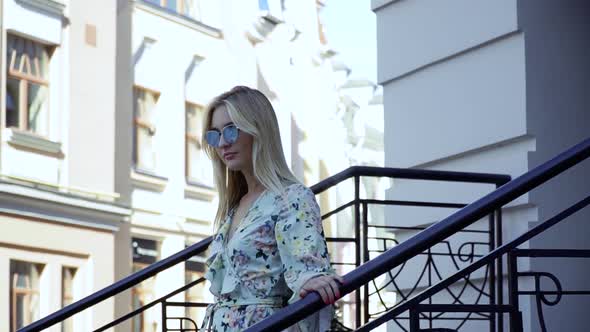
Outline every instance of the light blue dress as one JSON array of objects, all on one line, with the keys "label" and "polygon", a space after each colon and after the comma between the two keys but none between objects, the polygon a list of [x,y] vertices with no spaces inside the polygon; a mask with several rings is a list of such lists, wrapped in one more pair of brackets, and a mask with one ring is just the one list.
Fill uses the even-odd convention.
[{"label": "light blue dress", "polygon": [[[302,184],[294,183],[285,187],[282,193],[276,194],[266,190],[254,202],[229,241],[227,237],[234,211],[230,211],[220,227],[211,245],[206,263],[208,267],[205,277],[211,284],[210,291],[215,297],[215,303],[207,308],[207,313],[203,324],[204,330],[215,331],[241,331],[269,316],[287,304],[300,300],[299,292],[303,284],[313,277],[334,274],[330,261],[322,226],[320,211],[313,192]],[[332,318],[333,307],[329,306],[291,327],[289,331],[324,331],[328,329]]]}]

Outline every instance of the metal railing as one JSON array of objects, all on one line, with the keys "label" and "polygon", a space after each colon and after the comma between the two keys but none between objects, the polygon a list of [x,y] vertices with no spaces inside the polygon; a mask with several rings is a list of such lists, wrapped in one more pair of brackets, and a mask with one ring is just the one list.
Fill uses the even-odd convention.
[{"label": "metal railing", "polygon": [[[516,271],[513,257],[526,255],[566,255],[560,251],[539,252],[515,250],[517,246],[588,204],[588,198],[506,245],[501,245],[501,207],[590,156],[590,140],[586,140],[569,150],[469,205],[451,203],[360,199],[360,178],[368,176],[404,179],[488,183],[498,186],[508,182],[509,178],[501,175],[366,167],[352,167],[313,186],[311,190],[318,194],[348,179],[354,179],[355,199],[323,215],[323,220],[349,207],[354,207],[355,237],[350,239],[332,238],[327,241],[340,242],[350,241],[355,243],[355,266],[363,265],[343,277],[345,281],[340,293],[347,294],[364,286],[365,299],[361,302],[360,291],[356,291],[357,327],[361,320],[360,305],[363,301],[365,324],[360,331],[370,330],[408,310],[410,326],[416,327],[425,312],[459,311],[473,313],[487,312],[492,314],[482,317],[491,321],[490,330],[494,330],[495,321],[494,314],[508,312],[514,321],[518,322],[517,306],[514,294],[535,295],[538,303],[538,314],[543,330],[544,326],[541,304],[550,305],[554,303],[545,299],[546,292],[538,290],[533,294],[519,291],[514,277],[527,275]],[[380,316],[369,322],[368,298],[370,294],[366,285],[380,275],[387,273],[391,276],[390,282],[396,282],[390,271],[401,266],[416,256],[425,255],[430,263],[438,253],[431,249],[440,243],[449,246],[448,257],[461,259],[467,256],[470,265],[451,276],[435,284],[429,282],[427,289],[418,295],[405,294],[395,285],[397,293],[402,294],[403,300]],[[39,331],[64,320],[81,311],[134,286],[164,270],[203,252],[212,241],[208,238],[125,278],[24,328],[19,331]],[[462,208],[458,212],[426,229],[415,227],[370,225],[367,219],[368,204],[449,208]],[[467,280],[465,276],[484,266],[491,267],[490,274],[486,271],[484,279],[489,279],[490,292],[481,294],[489,296],[489,305],[477,304],[426,305],[421,303],[459,280]],[[323,307],[318,295],[313,293],[249,329],[255,331],[285,328]],[[483,257],[474,253],[475,242],[464,242],[456,254],[450,249],[448,238],[462,232],[481,232],[466,229],[472,224],[487,215],[491,215],[488,232],[489,241],[478,244],[489,246],[491,252]],[[160,303],[165,317],[166,306],[193,305],[188,303],[166,302],[169,298],[203,281],[202,278],[182,287],[98,329],[103,331]],[[410,230],[421,231],[405,242],[379,237],[368,237],[369,227],[384,227],[394,230]],[[495,275],[503,275],[501,257],[507,254],[509,259],[510,305],[503,305],[501,297],[501,277],[496,280]],[[383,242],[383,249],[371,251],[367,245],[370,240]],[[587,291],[564,291],[560,288],[557,293],[560,297],[565,294],[587,295]],[[589,253],[569,250],[567,253],[576,257]],[[370,252],[378,252],[382,254],[369,261]],[[461,249],[466,245],[471,246],[471,251],[466,255]],[[556,281],[545,273],[532,276],[538,279],[541,275]],[[387,249],[386,241],[392,241],[392,248]],[[501,314],[498,318],[498,326],[502,326]],[[433,317],[426,317],[432,323]],[[499,295],[496,303],[495,294]]]},{"label": "metal railing", "polygon": [[[498,210],[506,204],[537,187],[573,166],[590,157],[590,139],[586,139],[552,159],[506,184],[441,221],[429,227],[408,240],[397,245],[344,276],[344,282],[340,289],[340,294],[347,294],[362,287],[378,277],[398,267],[479,220],[483,217]],[[312,293],[304,298],[280,310],[272,316],[247,329],[246,331],[271,331],[284,329],[324,307],[319,295]],[[482,266],[492,264],[492,258],[479,260],[460,272],[431,287],[426,291],[361,327],[360,331],[368,331],[391,319],[409,309],[411,305],[417,306],[437,292],[444,289],[467,274],[475,271]],[[506,252],[496,249],[490,254],[497,263],[498,276],[503,276],[502,269],[501,255]],[[495,306],[500,304],[492,303],[488,309],[497,313],[509,311],[510,308],[502,308]],[[523,239],[536,232],[543,231],[543,227],[538,227],[525,234]],[[572,209],[581,209],[580,204],[587,204],[586,199],[575,205]],[[498,318],[499,329],[503,328],[502,314]],[[417,312],[413,312],[414,317],[410,317],[415,325]],[[464,307],[465,311],[473,311],[474,308]],[[442,308],[421,308],[435,311]],[[498,289],[500,295],[503,289]],[[515,245],[517,241],[510,244]],[[492,326],[490,330],[496,329]]]},{"label": "metal railing", "polygon": [[[371,227],[383,227],[376,225],[369,225],[367,218],[368,204],[449,208],[462,208],[466,204],[430,202],[360,199],[360,177],[384,177],[396,179],[424,180],[492,184],[497,187],[509,181],[511,177],[504,175],[475,173],[405,169],[353,166],[310,187],[315,194],[319,194],[338,184],[350,179],[354,180],[355,197],[352,201],[324,214],[321,218],[325,219],[347,208],[354,208],[354,224],[355,234],[354,238],[327,238],[328,242],[344,242],[349,241],[355,243],[355,261],[353,265],[357,267],[367,261],[371,252],[366,244],[370,241],[385,241],[388,239],[368,237],[367,229]],[[155,263],[113,284],[23,328],[18,331],[38,331],[49,327],[101,302],[135,286],[147,279],[171,267],[205,251],[213,238],[209,237],[169,257]],[[187,317],[167,317],[165,307],[170,306],[178,306],[183,303],[167,302],[172,297],[203,281],[202,279],[190,283],[135,310],[103,326],[95,331],[103,331],[114,326],[159,304],[162,305],[162,323],[165,331],[167,319],[178,319],[182,320]],[[493,239],[498,238],[494,223],[490,221],[490,229],[485,232],[490,239],[487,244],[492,250],[495,245]],[[361,295],[358,291],[355,301],[357,310],[356,321],[357,328],[361,323]],[[368,321],[369,315],[367,306],[369,293],[365,288],[364,311],[364,322]],[[202,306],[207,304],[198,304],[185,302],[184,306]],[[458,257],[456,253],[450,252],[450,257]],[[379,295],[377,290],[373,295]],[[393,227],[399,229],[404,226]],[[422,229],[416,226],[416,230]]]},{"label": "metal railing", "polygon": [[[328,242],[349,242],[355,244],[355,261],[351,264],[357,267],[375,256],[384,252],[391,247],[399,244],[399,240],[391,236],[371,236],[369,231],[377,229],[384,230],[390,235],[395,231],[417,232],[426,228],[418,226],[407,226],[407,221],[402,225],[395,225],[395,222],[388,221],[388,225],[381,225],[370,222],[368,216],[368,205],[452,209],[459,209],[465,207],[465,203],[455,203],[424,201],[364,199],[359,197],[360,177],[386,177],[396,180],[398,179],[491,184],[497,187],[508,182],[511,178],[505,175],[472,173],[431,171],[400,169],[388,169],[369,167],[354,167],[336,175],[318,185],[323,191],[332,185],[339,184],[348,179],[353,179],[356,193],[353,200],[325,214],[324,219],[349,207],[354,207],[354,238],[328,238]],[[449,258],[457,270],[460,269],[459,262],[468,263],[481,256],[474,252],[475,246],[484,246],[493,251],[501,238],[501,211],[497,211],[497,217],[490,216],[487,230],[473,229],[464,229],[457,233],[479,236],[479,239],[473,238],[458,243],[457,253],[452,252],[451,241],[440,242],[445,246],[436,250],[428,250],[420,254],[427,259],[415,283],[404,293],[400,288],[400,280],[406,277],[400,273],[411,264],[402,266],[395,274],[389,273],[390,280],[378,286],[374,279],[371,285],[373,289],[368,285],[354,292],[355,302],[355,326],[357,327],[382,313],[383,308],[389,309],[384,297],[390,287],[395,287],[397,294],[406,300],[416,292],[420,283],[425,282],[429,287],[437,280],[443,279],[437,268],[436,259]],[[484,275],[489,281],[487,286],[490,291],[481,293],[491,298],[492,302],[496,303],[496,270],[492,268]],[[371,311],[370,306],[377,303],[381,305],[382,309]],[[465,253],[462,249],[471,247],[471,252]]]}]

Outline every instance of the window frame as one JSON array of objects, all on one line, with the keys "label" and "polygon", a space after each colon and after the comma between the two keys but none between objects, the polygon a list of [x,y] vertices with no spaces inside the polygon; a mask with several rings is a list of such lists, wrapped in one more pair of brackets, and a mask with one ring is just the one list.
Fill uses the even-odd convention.
[{"label": "window frame", "polygon": [[[17,259],[10,259],[10,269],[9,273],[10,279],[9,278],[10,286],[10,305],[9,309],[10,313],[10,331],[17,331],[17,301],[18,295],[24,295],[26,300],[28,298],[28,304],[30,304],[31,296],[37,295],[40,300],[40,285],[37,285],[37,290],[33,287],[30,275],[26,275],[25,278],[28,288],[17,287],[18,277],[18,273],[13,273],[12,264],[14,262],[30,264],[32,268],[37,268],[39,272],[38,278],[40,282],[45,266],[45,264],[28,261]],[[28,317],[30,319],[25,319],[32,313],[26,310],[23,313],[23,318],[24,326],[30,324],[34,321],[33,317]],[[38,307],[39,312],[38,315],[40,315],[40,306]]]},{"label": "window frame", "polygon": [[205,143],[202,136],[197,133],[189,133],[188,114],[189,107],[195,107],[198,112],[204,113],[205,109],[205,106],[201,104],[186,100],[185,103],[185,178],[188,185],[197,186],[209,189],[214,189],[214,178],[204,179],[191,173],[191,166],[192,166],[189,149],[191,143],[195,144],[200,154],[200,158],[204,159],[200,162],[205,162],[206,158],[206,154],[203,148]]},{"label": "window frame", "polygon": [[[205,262],[206,258],[206,253],[199,253],[185,262],[184,270],[185,286],[204,277],[206,270]],[[206,283],[202,281],[185,290],[185,303],[198,303],[203,304],[206,300]],[[187,306],[185,309],[185,313],[186,317],[192,317],[193,319],[202,320],[204,316],[203,307],[201,306]],[[190,265],[190,263],[195,261],[200,263],[197,265]],[[193,244],[188,243],[184,246],[187,248]]]},{"label": "window frame", "polygon": [[[205,303],[205,282],[201,282],[186,290],[185,291],[185,303]],[[185,281],[185,285],[204,277],[205,272],[190,271],[192,270],[185,269],[184,273]],[[199,315],[197,312],[201,310],[202,312],[203,307],[187,306],[185,308],[185,313],[184,313],[186,317],[194,317]]]},{"label": "window frame", "polygon": [[[78,267],[62,265],[61,286],[61,307],[63,308],[68,305],[74,302],[75,298],[75,289],[76,276],[79,271]],[[73,324],[73,316],[61,322],[61,331],[64,332],[74,331],[74,326],[65,324]],[[68,280],[71,284],[69,288],[72,293],[66,293],[66,283],[65,274],[66,270],[70,270],[71,274],[71,279]]]},{"label": "window frame", "polygon": [[[17,106],[18,126],[8,126],[7,119],[9,110],[5,108],[4,123],[5,128],[12,128],[32,134],[48,140],[50,125],[50,116],[51,112],[50,107],[51,92],[49,76],[51,59],[56,47],[15,33],[7,33],[6,66],[6,82],[11,79],[18,81],[18,98],[12,100]],[[44,124],[44,134],[30,130],[29,121],[30,110],[28,105],[29,89],[32,84],[42,86],[47,90],[47,95],[44,101],[48,118]],[[39,46],[43,49],[47,56],[47,67],[43,72],[39,57],[30,58],[26,52],[21,55],[21,60],[18,70],[15,70],[17,58],[17,50],[13,48],[13,52],[9,55],[8,40],[12,38],[20,39],[35,46]],[[40,77],[31,74],[33,65],[36,69],[36,73],[47,72],[47,78]],[[7,85],[4,88],[6,95],[8,99]]]},{"label": "window frame", "polygon": [[[152,282],[155,286],[156,280],[156,276],[151,276],[153,277],[147,279],[131,288],[131,302],[132,310],[138,309],[152,302],[148,299],[146,302],[144,295],[151,296],[151,298],[155,299],[155,287],[150,289],[146,287],[146,282]],[[136,318],[140,318],[139,319],[140,324],[139,329],[140,332],[150,332],[143,329],[146,325],[149,330],[149,325],[146,324],[146,317],[147,311],[145,311],[138,314],[131,319],[131,331],[136,331]],[[149,266],[150,264],[136,262],[132,262],[132,270],[135,272],[143,269]],[[138,308],[134,308],[134,299],[136,296],[138,300],[139,306]],[[152,326],[153,331],[157,330]],[[149,310],[154,310],[154,308],[150,308]]]},{"label": "window frame", "polygon": [[154,106],[151,112],[156,112],[160,96],[160,92],[134,83],[133,90],[133,152],[132,160],[134,169],[140,172],[155,175],[157,167],[154,164],[154,169],[149,169],[141,166],[139,162],[141,159],[140,157],[141,149],[139,149],[139,139],[140,129],[147,130],[151,140],[153,142],[157,127],[155,123],[150,122],[140,118],[138,114],[138,99],[137,92],[140,91],[154,95]]},{"label": "window frame", "polygon": [[179,4],[178,6],[179,8],[178,13],[184,17],[188,17],[189,18],[197,21],[202,22],[201,1],[202,0],[194,0],[194,3],[197,8],[197,15],[198,17],[186,14],[185,12],[187,0],[177,0]]}]

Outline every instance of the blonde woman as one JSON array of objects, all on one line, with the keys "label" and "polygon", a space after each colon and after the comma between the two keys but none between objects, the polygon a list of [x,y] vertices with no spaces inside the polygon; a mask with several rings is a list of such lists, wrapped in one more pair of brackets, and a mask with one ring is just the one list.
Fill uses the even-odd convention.
[{"label": "blonde woman", "polygon": [[[277,120],[271,103],[260,91],[246,87],[239,86],[213,99],[206,111],[204,125],[204,138],[207,142],[206,151],[213,162],[216,184],[219,194],[219,205],[215,220],[216,234],[210,248],[205,276],[211,283],[210,291],[215,297],[215,303],[207,308],[203,329],[214,331],[241,331],[271,315],[288,303],[294,302],[312,291],[317,291],[326,304],[332,304],[340,297],[338,285],[342,280],[331,268],[318,205],[311,190],[300,183],[288,168],[282,149]],[[332,305],[294,325],[291,329],[297,331],[324,331],[328,329],[332,318]]]}]

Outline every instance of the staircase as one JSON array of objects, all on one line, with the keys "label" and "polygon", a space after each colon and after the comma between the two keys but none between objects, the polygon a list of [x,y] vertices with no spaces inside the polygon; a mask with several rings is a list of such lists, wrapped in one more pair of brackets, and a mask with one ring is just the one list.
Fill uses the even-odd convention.
[{"label": "staircase", "polygon": [[[353,270],[344,275],[344,283],[340,290],[344,297],[336,304],[340,311],[331,324],[334,331],[370,331],[386,323],[390,331],[523,331],[524,327],[520,299],[525,296],[533,297],[536,304],[536,318],[542,331],[547,331],[544,312],[545,308],[557,306],[565,296],[590,296],[590,290],[575,290],[564,287],[557,276],[547,271],[533,271],[519,265],[519,259],[590,259],[590,250],[554,249],[550,248],[534,249],[522,248],[523,244],[545,232],[590,204],[590,195],[506,243],[502,243],[502,207],[510,202],[590,157],[590,140],[589,138],[536,168],[513,180],[506,175],[367,167],[352,167],[311,187],[316,195],[349,180],[354,181],[354,200],[322,215],[324,219],[351,208],[354,216],[353,236],[328,238],[329,244],[348,243],[354,246],[355,258],[353,262],[332,262],[337,269],[349,265]],[[361,177],[383,177],[416,181],[447,181],[478,185],[486,184],[496,187],[493,191],[472,203],[364,199],[360,197]],[[39,331],[58,323],[79,312],[126,290],[159,273],[204,251],[212,241],[208,238],[125,278],[18,331]],[[389,222],[387,226],[370,223],[369,207],[374,205],[448,209],[454,213],[429,227],[410,227]],[[134,317],[155,306],[161,307],[162,331],[198,331],[197,324],[189,317],[170,316],[167,309],[171,307],[201,307],[207,304],[170,301],[172,297],[204,281],[200,278],[96,330],[103,331]],[[273,331],[282,330],[324,306],[318,294],[312,293],[246,331]],[[342,322],[343,312],[350,312],[352,307],[354,312],[353,321]],[[414,235],[401,242],[396,234],[409,233]],[[396,297],[394,301],[387,300],[393,293]],[[531,283],[535,288],[523,288]]]}]

